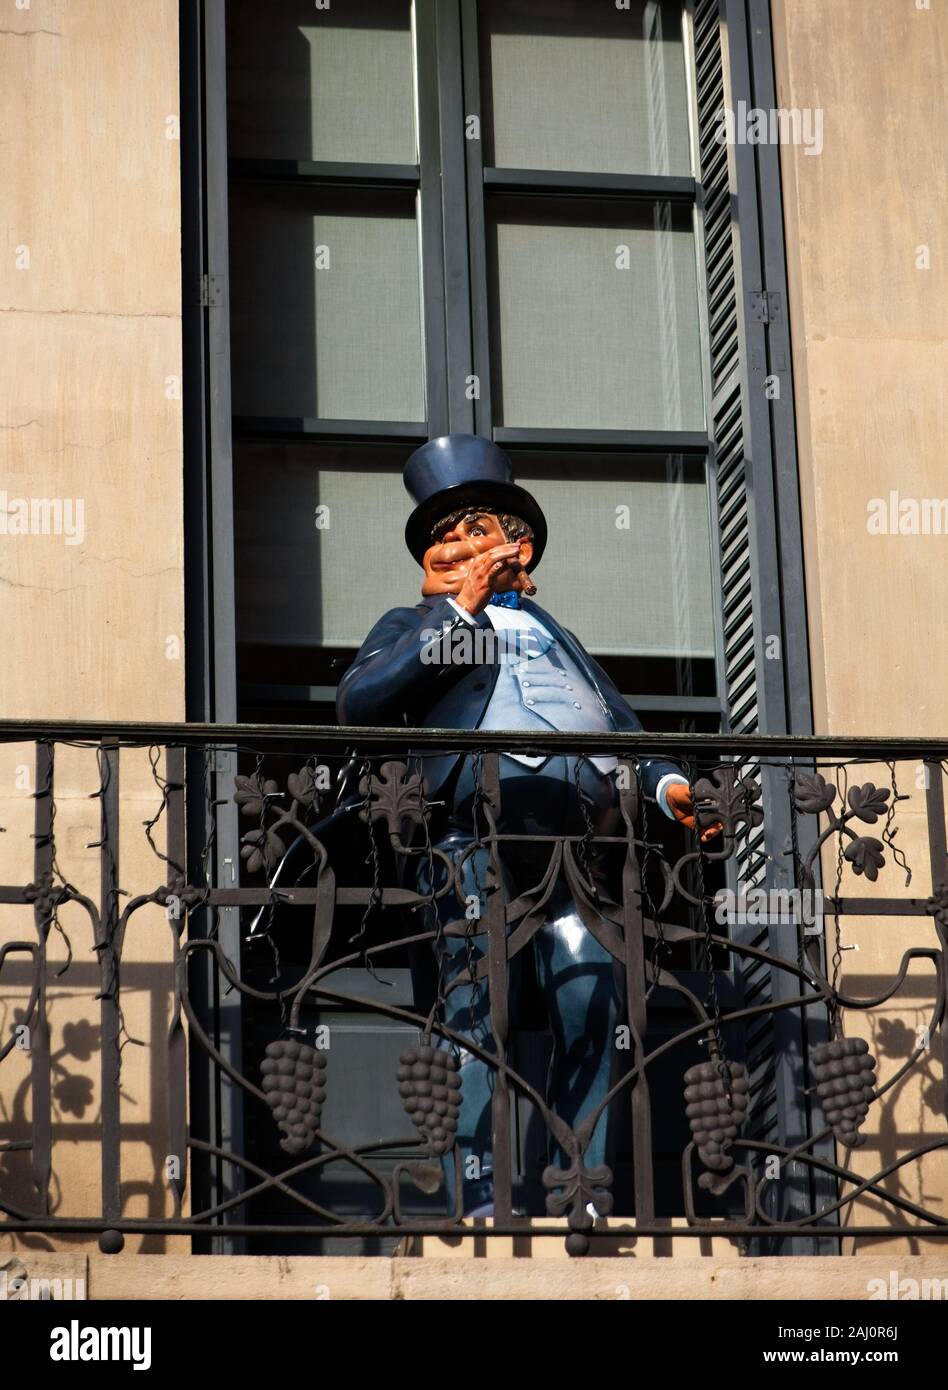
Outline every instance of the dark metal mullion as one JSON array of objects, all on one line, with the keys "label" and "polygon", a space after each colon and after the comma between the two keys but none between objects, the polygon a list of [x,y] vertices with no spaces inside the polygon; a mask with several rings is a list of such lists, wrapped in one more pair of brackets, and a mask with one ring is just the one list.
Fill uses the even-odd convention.
[{"label": "dark metal mullion", "polygon": [[704,456],[708,453],[709,442],[707,432],[677,431],[654,431],[505,427],[499,427],[494,430],[494,441],[506,447],[523,448],[656,454],[682,454]]},{"label": "dark metal mullion", "polygon": [[234,531],[229,292],[229,218],[226,170],[226,60],[224,0],[205,0],[205,113],[206,165],[205,197],[207,268],[221,288],[216,302],[207,308],[208,421],[210,459],[211,595],[211,699],[214,717],[224,721],[236,720],[236,675],[235,654],[236,626],[233,557]]},{"label": "dark metal mullion", "polygon": [[465,128],[465,147],[467,182],[467,204],[473,370],[477,377],[478,395],[474,402],[475,433],[491,439],[493,424],[490,355],[487,248],[484,197],[483,141],[476,0],[460,0],[465,123],[473,119],[477,124],[477,138],[469,138]]},{"label": "dark metal mullion", "polygon": [[[787,732],[812,734],[813,727],[806,597],[795,424],[793,383],[787,304],[787,281],[779,147],[762,145],[755,148],[762,270],[761,289],[779,292],[782,310],[771,316],[765,333],[768,373],[778,373],[781,398],[769,401],[774,500],[774,528],[781,606],[781,649]],[[754,106],[770,110],[777,106],[769,0],[747,0],[749,59],[752,77]],[[826,1009],[812,1008],[802,1013],[801,1023],[807,1050],[829,1038],[829,1018]],[[831,1175],[817,1170],[809,1172],[811,1210],[830,1205],[837,1196],[837,1183]],[[798,852],[804,859],[815,842],[819,829],[816,816],[798,816]],[[830,1254],[839,1249],[826,1240],[813,1242],[813,1253]],[[833,1143],[825,1140],[816,1150],[821,1157],[833,1158]],[[820,967],[825,974],[825,942],[815,938]],[[823,886],[819,856],[814,866],[815,888]]]},{"label": "dark metal mullion", "polygon": [[341,187],[389,188],[410,190],[419,186],[420,172],[418,165],[321,161],[302,161],[275,159],[250,159],[236,158],[228,160],[228,171],[231,179],[253,182],[291,183],[297,185],[311,184]]},{"label": "dark metal mullion", "polygon": [[[204,220],[200,230],[192,223],[185,235],[202,237],[206,250],[205,271],[219,286],[202,315],[205,373],[203,452],[191,454],[186,472],[204,474],[203,486],[192,485],[203,510],[189,522],[203,531],[204,596],[207,606],[202,624],[205,661],[203,691],[190,691],[195,704],[203,705],[203,719],[227,724],[236,720],[236,617],[235,612],[233,470],[231,410],[225,0],[206,0],[193,25],[190,7],[182,6],[191,64],[196,50],[199,70],[187,96],[203,98],[204,180],[189,196],[197,199]],[[227,886],[226,865],[238,862],[237,808],[230,802],[235,767],[233,754],[220,753],[220,772],[214,794],[225,802],[213,824],[202,798],[191,800],[190,853],[199,854],[208,836],[214,835],[214,852],[209,868],[216,885]],[[197,1071],[211,1071],[194,1077],[195,1103],[204,1107],[203,1120],[215,1144],[242,1152],[243,1108],[230,1083],[223,1083],[217,1070],[197,1064]],[[202,1023],[230,1062],[241,1069],[240,996],[228,1001],[226,1021],[221,1004],[216,970],[206,973],[201,1001]],[[218,938],[229,959],[240,960],[239,910],[229,909],[219,916]],[[217,1170],[217,1197],[240,1181],[238,1176]],[[228,1239],[213,1244],[218,1252],[239,1253],[242,1242]],[[205,914],[204,931],[211,931],[210,914]],[[192,132],[196,116],[188,116]]]},{"label": "dark metal mullion", "polygon": [[437,35],[441,156],[441,174],[445,300],[447,399],[450,430],[471,433],[474,428],[474,400],[469,387],[473,370],[465,161],[465,131],[459,0],[442,0],[437,9]]},{"label": "dark metal mullion", "polygon": [[[766,329],[769,372],[779,375],[780,399],[770,401],[775,495],[778,521],[776,532],[783,606],[783,660],[789,732],[812,733],[812,709],[802,533],[796,448],[793,383],[786,295],[786,262],[784,242],[779,147],[764,145],[757,147],[758,195],[761,226],[762,288],[779,290],[781,307]],[[774,72],[769,0],[749,0],[749,25],[755,103],[769,111],[777,106]]]},{"label": "dark metal mullion", "polygon": [[[210,431],[206,395],[210,371],[207,310],[201,307],[203,278],[207,273],[204,197],[205,178],[203,6],[180,0],[181,168],[183,302],[182,307],[184,491],[185,704],[187,720],[208,721],[212,718],[213,623],[211,611],[210,476]],[[213,1070],[198,1049],[188,1057],[189,1075],[187,1128],[210,1141],[214,1136],[213,1116],[217,1108]],[[204,798],[195,791],[202,779],[193,773],[200,763],[200,749],[187,749],[187,864],[198,864],[204,829]],[[209,960],[197,959],[193,987],[203,1026],[209,1031],[213,1025]],[[209,1164],[200,1161],[191,1165],[192,1205],[202,1210],[213,1204]],[[208,1248],[207,1242],[195,1241],[195,1248]]]},{"label": "dark metal mullion", "polygon": [[696,187],[694,178],[689,176],[607,174],[576,171],[542,170],[487,167],[483,169],[483,183],[488,190],[507,193],[550,194],[604,199],[618,197],[629,200],[664,201],[691,204],[695,201]]},{"label": "dark metal mullion", "polygon": [[[710,696],[679,696],[648,694],[627,694],[623,692],[623,698],[633,709],[681,714],[685,716],[709,713],[720,714],[723,707],[721,699]],[[296,701],[319,701],[335,704],[338,686],[313,686],[284,682],[267,683],[259,682],[244,687],[247,699],[280,699]]]},{"label": "dark metal mullion", "polygon": [[442,213],[440,125],[439,114],[437,32],[435,0],[415,0],[416,63],[418,103],[418,135],[420,183],[418,206],[420,226],[421,267],[428,437],[437,437],[449,431],[444,262],[444,231]]},{"label": "dark metal mullion", "polygon": [[635,710],[679,713],[684,715],[712,713],[720,716],[723,710],[723,701],[715,696],[651,695],[623,694],[623,698]]},{"label": "dark metal mullion", "polygon": [[334,441],[370,441],[378,444],[424,442],[428,437],[428,427],[425,421],[345,420],[304,417],[237,416],[233,418],[233,430],[238,439],[247,440],[263,438],[270,439],[329,442]]}]

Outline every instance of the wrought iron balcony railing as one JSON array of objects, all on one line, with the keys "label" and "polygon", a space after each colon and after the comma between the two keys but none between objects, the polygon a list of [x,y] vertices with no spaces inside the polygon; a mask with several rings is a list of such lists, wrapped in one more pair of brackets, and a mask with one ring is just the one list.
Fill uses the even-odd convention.
[{"label": "wrought iron balcony railing", "polygon": [[[730,1236],[761,1252],[838,1249],[843,1238],[946,1234],[945,1194],[926,1203],[909,1196],[907,1173],[948,1142],[945,1082],[948,892],[943,781],[948,742],[681,735],[555,735],[258,726],[7,724],[0,741],[32,747],[31,789],[4,801],[6,861],[15,862],[14,838],[33,836],[31,880],[0,887],[4,923],[0,937],[0,1233],[99,1234],[103,1251],[118,1250],[129,1233],[228,1240],[232,1249],[341,1248],[324,1242],[392,1241],[414,1233],[457,1234],[488,1152],[494,1234],[558,1235],[577,1256],[622,1222],[643,1236],[665,1234]],[[541,945],[563,893],[573,938],[593,942],[593,988],[612,993],[610,1007],[554,1043],[573,1052],[571,1092],[552,1103],[544,1088],[543,1006],[560,983]],[[505,817],[504,753],[569,757],[579,819],[547,833]],[[58,762],[78,749],[92,762],[101,834],[83,851],[62,839]],[[469,833],[426,797],[419,769],[444,750],[466,754],[473,784]],[[698,826],[686,832],[642,793],[644,758],[675,758],[693,784]],[[102,1196],[81,1209],[56,1176],[72,1118],[90,1119]],[[140,987],[128,985],[143,960],[158,967],[159,1023],[148,1038],[148,1122],[134,1115],[141,1058],[128,1076]],[[870,979],[843,970],[849,925],[882,918],[887,942]],[[149,1210],[143,1215],[122,1169],[131,1131],[152,1153]],[[925,1132],[901,1136],[876,1121],[917,1078]],[[144,759],[152,805],[140,833],[127,810],[125,758]],[[483,1132],[476,1143],[458,1129],[465,1088],[476,1074],[489,1078]],[[591,757],[614,757],[615,806],[596,807],[583,780]],[[610,1048],[607,1085],[587,1090],[576,1079],[599,1061]],[[916,1032],[881,1011],[901,1007],[910,976]],[[69,1072],[99,1051],[97,1081]],[[60,1028],[52,1002],[67,990],[71,1019]],[[369,1052],[345,1050],[360,1028],[373,1039]],[[905,832],[927,824],[926,859]],[[521,979],[535,952],[537,980]]]}]

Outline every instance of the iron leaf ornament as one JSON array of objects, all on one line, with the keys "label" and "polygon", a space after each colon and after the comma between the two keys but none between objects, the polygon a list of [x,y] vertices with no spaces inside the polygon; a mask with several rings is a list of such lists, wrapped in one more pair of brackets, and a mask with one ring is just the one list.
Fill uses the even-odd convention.
[{"label": "iron leaf ornament", "polygon": [[881,816],[885,815],[888,809],[887,804],[890,793],[888,789],[878,788],[870,781],[860,786],[854,786],[848,793],[849,805],[858,818],[868,824],[874,824]]},{"label": "iron leaf ornament", "polygon": [[879,871],[885,864],[882,842],[871,836],[858,836],[845,848],[844,858],[851,863],[855,874],[864,876],[868,881],[877,881]]},{"label": "iron leaf ornament", "polygon": [[794,798],[797,809],[805,814],[818,814],[829,809],[832,805],[838,793],[835,786],[826,782],[825,778],[820,773],[794,772]]},{"label": "iron leaf ornament", "polygon": [[698,824],[704,827],[720,821],[725,835],[733,837],[739,825],[756,826],[763,821],[763,811],[757,803],[760,799],[760,789],[751,777],[738,778],[732,766],[716,768],[709,777],[702,777],[695,782],[694,793]]},{"label": "iron leaf ornament", "polygon": [[384,822],[393,841],[405,843],[410,837],[412,826],[422,826],[425,821],[421,777],[418,773],[407,774],[407,764],[397,761],[388,761],[382,765],[378,775],[370,774],[360,778],[359,791],[365,803],[359,814],[362,820],[371,824],[380,820]]}]

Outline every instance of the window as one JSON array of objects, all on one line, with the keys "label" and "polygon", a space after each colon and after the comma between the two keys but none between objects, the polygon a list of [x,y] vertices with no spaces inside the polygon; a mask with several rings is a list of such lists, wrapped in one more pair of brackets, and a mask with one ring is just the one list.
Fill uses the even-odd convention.
[{"label": "window", "polygon": [[[778,154],[772,147],[724,147],[717,140],[721,105],[775,106],[768,4],[761,0],[511,0],[337,0],[325,11],[306,0],[204,0],[182,8],[183,156],[186,382],[186,394],[189,714],[193,719],[333,723],[335,686],[367,630],[386,607],[415,600],[419,574],[404,547],[403,461],[424,440],[456,429],[495,438],[549,515],[551,536],[538,593],[606,667],[650,729],[810,732],[807,650],[787,321],[777,307],[785,290]],[[744,1038],[755,1098],[754,1134],[792,1139],[802,1123],[791,1073],[817,1021],[814,1010],[797,1032],[785,1014]],[[740,885],[776,885],[789,832],[785,791],[761,777],[768,820],[738,846]],[[207,1025],[226,1058],[255,1053],[253,1008],[209,999]],[[209,1133],[232,1142],[244,1120],[241,1104],[225,1086],[204,1105],[199,1075],[192,1093]],[[356,1084],[396,1043],[354,1017],[347,1073]],[[729,1001],[770,998],[769,967],[762,961],[729,973]],[[240,839],[235,813],[212,847],[214,882],[231,885]],[[239,911],[223,908],[217,931],[231,959],[241,954]],[[680,1145],[669,1141],[662,1202],[674,1210]],[[221,752],[214,772],[218,796],[228,799],[237,757]],[[199,806],[192,820],[193,853],[204,854]],[[779,635],[781,660],[764,660],[764,639]],[[796,1177],[783,1184],[786,1211],[794,1211]],[[780,373],[780,396],[765,392],[772,371]],[[405,969],[396,1002],[413,997]]]},{"label": "window", "polygon": [[[226,37],[231,390],[234,433],[236,617],[242,718],[331,720],[335,685],[367,631],[387,606],[415,601],[420,585],[401,535],[410,504],[399,475],[408,452],[426,438],[455,429],[494,436],[550,515],[551,550],[537,577],[540,600],[571,625],[651,723],[665,727],[717,727],[714,567],[693,130],[688,81],[688,16],[675,0],[633,0],[628,9],[563,0],[385,3],[354,0],[322,10],[296,0],[277,6],[227,0]],[[628,598],[605,616],[594,596],[600,587]]]}]

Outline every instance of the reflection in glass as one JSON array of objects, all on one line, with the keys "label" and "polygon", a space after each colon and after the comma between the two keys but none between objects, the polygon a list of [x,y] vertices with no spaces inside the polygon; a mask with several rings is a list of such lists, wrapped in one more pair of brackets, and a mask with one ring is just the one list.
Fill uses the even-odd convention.
[{"label": "reflection in glass", "polygon": [[535,575],[538,602],[578,635],[587,649],[600,656],[713,657],[714,651],[708,499],[703,462],[675,456],[653,459],[617,453],[524,453],[518,450],[511,453],[516,478],[536,497],[548,518],[549,544]]},{"label": "reflection in glass", "polygon": [[680,0],[630,0],[628,8],[585,0],[481,0],[481,83],[486,145],[485,162],[499,167],[630,174],[690,174],[691,168]]},{"label": "reflection in glass", "polygon": [[235,481],[237,594],[241,642],[358,648],[379,617],[393,606],[418,602],[422,573],[405,547],[404,526],[411,505],[399,471],[410,450],[372,450],[360,445],[242,445],[236,453]]},{"label": "reflection in glass", "polygon": [[233,157],[416,164],[412,41],[409,4],[402,0],[359,0],[317,8],[312,0],[280,0],[277,4],[251,0],[227,0],[229,152]]},{"label": "reflection in glass", "polygon": [[496,423],[509,427],[660,430],[701,430],[705,422],[701,377],[695,248],[690,213],[673,211],[667,203],[629,205],[613,213],[604,202],[492,199],[490,300]]},{"label": "reflection in glass", "polygon": [[271,186],[262,191],[238,182],[231,189],[231,305],[233,401],[234,414],[353,420],[424,421],[425,414],[418,242],[414,195],[373,192],[358,195]]}]

